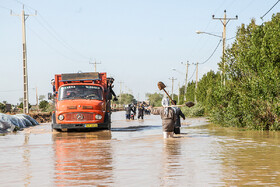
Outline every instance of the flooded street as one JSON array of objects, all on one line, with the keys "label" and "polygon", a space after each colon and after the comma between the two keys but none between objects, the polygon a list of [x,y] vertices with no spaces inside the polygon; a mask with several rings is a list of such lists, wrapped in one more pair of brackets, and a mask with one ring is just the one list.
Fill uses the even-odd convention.
[{"label": "flooded street", "polygon": [[51,124],[44,124],[30,128],[20,132],[0,137],[0,147],[1,151],[0,158],[0,186],[95,186],[99,185],[108,186],[239,186],[246,185],[280,186],[280,132],[243,131],[234,129],[220,128],[208,124],[204,118],[183,120],[182,134],[172,139],[163,139],[160,116],[145,116],[145,121],[125,121],[124,112],[114,112],[112,118],[112,131],[82,132],[71,132],[67,133],[51,132]]}]

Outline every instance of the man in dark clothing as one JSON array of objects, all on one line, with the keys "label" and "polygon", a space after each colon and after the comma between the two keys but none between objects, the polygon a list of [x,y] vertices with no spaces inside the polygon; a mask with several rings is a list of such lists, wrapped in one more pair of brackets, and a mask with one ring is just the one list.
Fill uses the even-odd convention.
[{"label": "man in dark clothing", "polygon": [[57,93],[56,90],[55,84],[55,80],[53,79],[52,78],[51,82],[53,89],[53,96],[55,97]]},{"label": "man in dark clothing", "polygon": [[108,78],[107,81],[107,85],[109,93],[108,94],[108,98],[106,99],[111,100],[112,100],[112,96],[114,96],[114,97],[113,101],[117,101],[118,100],[115,93],[112,88],[115,86],[113,86],[114,78]]},{"label": "man in dark clothing", "polygon": [[126,114],[126,119],[128,119],[128,121],[131,117],[131,112],[134,112],[135,114],[135,110],[133,108],[132,104],[130,104],[125,108]]},{"label": "man in dark clothing", "polygon": [[138,108],[138,119],[141,119],[139,118],[143,119],[144,113],[144,108],[143,104],[140,104]]},{"label": "man in dark clothing", "polygon": [[114,92],[112,88],[114,87],[113,82],[114,82],[114,78],[107,78],[107,97],[106,108],[107,112],[111,112],[110,113],[112,112],[111,108],[111,104],[112,96],[114,96],[114,97],[113,101],[117,101],[118,100],[115,93]]},{"label": "man in dark clothing", "polygon": [[128,119],[129,120],[131,116],[131,109],[130,105],[128,105],[125,107],[126,115],[126,119]]},{"label": "man in dark clothing", "polygon": [[[180,129],[181,125],[180,116],[185,120],[185,115],[184,115],[179,107],[172,107],[175,113],[176,119],[174,129],[174,133],[176,134],[180,134]],[[176,106],[176,101],[174,100],[173,101],[173,102]]]},{"label": "man in dark clothing", "polygon": [[136,108],[134,104],[131,104],[131,108],[132,114],[131,115],[131,119],[134,120],[134,118],[136,115]]}]

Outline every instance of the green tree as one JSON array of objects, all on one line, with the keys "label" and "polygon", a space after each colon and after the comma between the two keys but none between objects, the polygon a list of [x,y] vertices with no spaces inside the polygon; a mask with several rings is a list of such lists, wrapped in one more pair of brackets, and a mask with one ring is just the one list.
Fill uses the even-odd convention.
[{"label": "green tree", "polygon": [[212,106],[211,119],[221,124],[235,126],[258,129],[265,130],[280,130],[280,120],[278,116],[280,115],[280,106],[279,102],[280,94],[280,81],[279,77],[280,71],[280,14],[272,16],[272,20],[261,25],[257,26],[254,19],[247,27],[243,23],[238,29],[236,39],[230,48],[226,49],[226,73],[227,79],[225,87],[217,87],[217,91],[213,95],[217,102],[215,106]]},{"label": "green tree", "polygon": [[45,95],[39,95],[39,101],[42,101],[46,98]]},{"label": "green tree", "polygon": [[147,92],[146,96],[150,102],[151,106],[155,106],[157,107],[161,106],[161,101],[163,97],[163,94],[157,93],[152,93],[154,94],[148,93]]},{"label": "green tree", "polygon": [[186,98],[187,101],[194,101],[195,91],[195,83],[193,80],[191,83],[190,81],[187,85],[187,89]]},{"label": "green tree", "polygon": [[114,104],[123,104],[121,105],[125,104],[123,105],[129,104],[137,102],[136,101],[133,95],[131,94],[124,93],[118,96],[118,101],[113,101]]},{"label": "green tree", "polygon": [[[19,108],[23,109],[23,102],[21,102],[18,107]],[[31,104],[29,102],[28,104],[29,110],[31,108]]]},{"label": "green tree", "polygon": [[49,105],[48,101],[44,100],[42,100],[41,102],[40,100],[39,107],[40,109],[45,112],[48,108],[49,106]]},{"label": "green tree", "polygon": [[5,104],[1,103],[0,104],[0,112],[4,113],[6,109],[6,108]]}]

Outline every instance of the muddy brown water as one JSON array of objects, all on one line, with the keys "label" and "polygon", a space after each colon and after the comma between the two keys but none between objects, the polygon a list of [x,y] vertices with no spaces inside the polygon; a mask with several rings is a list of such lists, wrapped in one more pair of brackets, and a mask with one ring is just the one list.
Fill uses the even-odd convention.
[{"label": "muddy brown water", "polygon": [[114,112],[113,116],[112,131],[58,133],[52,132],[49,123],[27,129],[21,132],[0,137],[0,186],[134,186],[280,186],[280,132],[243,131],[235,129],[219,128],[208,124],[204,118],[190,119],[183,121],[185,125],[181,128],[182,134],[172,139],[163,139],[160,116],[145,116],[144,121],[125,121],[123,112]]}]

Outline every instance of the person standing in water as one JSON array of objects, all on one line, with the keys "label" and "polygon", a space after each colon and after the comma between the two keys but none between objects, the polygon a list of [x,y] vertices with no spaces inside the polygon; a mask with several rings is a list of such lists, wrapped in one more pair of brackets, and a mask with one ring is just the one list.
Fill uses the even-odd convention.
[{"label": "person standing in water", "polygon": [[140,117],[143,121],[144,113],[144,107],[142,103],[138,106],[138,119],[140,119]]},{"label": "person standing in water", "polygon": [[[180,118],[181,116],[185,121],[185,115],[184,115],[179,107],[172,107],[175,113],[176,117],[176,119],[174,129],[174,133],[176,134],[180,134],[181,121]],[[177,102],[174,100],[173,101],[173,102],[175,106]]]},{"label": "person standing in water", "polygon": [[162,108],[154,108],[150,107],[151,109],[151,113],[155,115],[160,115],[162,120],[163,135],[165,139],[166,138],[173,137],[174,128],[175,124],[176,116],[174,111],[170,106],[169,99],[167,98],[163,98],[162,101]]}]

